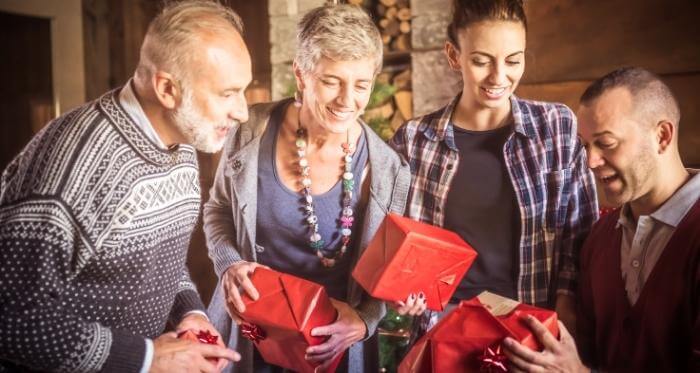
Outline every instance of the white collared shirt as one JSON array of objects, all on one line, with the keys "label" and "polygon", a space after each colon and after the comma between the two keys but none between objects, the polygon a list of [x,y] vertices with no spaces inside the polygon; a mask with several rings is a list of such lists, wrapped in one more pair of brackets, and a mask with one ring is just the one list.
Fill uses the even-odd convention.
[{"label": "white collared shirt", "polygon": [[146,115],[133,90],[132,84],[132,79],[130,79],[124,86],[119,95],[119,102],[126,112],[127,114],[138,127],[142,129],[146,136],[155,144],[160,148],[166,150],[167,147],[160,138],[153,127],[150,121]]}]

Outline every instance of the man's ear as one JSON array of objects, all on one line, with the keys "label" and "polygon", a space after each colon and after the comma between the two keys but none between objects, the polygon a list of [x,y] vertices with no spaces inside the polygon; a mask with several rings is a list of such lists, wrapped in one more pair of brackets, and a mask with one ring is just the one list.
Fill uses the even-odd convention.
[{"label": "man's ear", "polygon": [[460,53],[459,49],[450,41],[446,41],[444,49],[450,68],[456,71],[461,71],[461,65],[459,61]]},{"label": "man's ear", "polygon": [[657,123],[656,128],[656,133],[657,141],[659,148],[658,149],[659,154],[663,154],[673,142],[676,136],[676,127],[669,121],[664,120]]},{"label": "man's ear", "polygon": [[180,100],[181,100],[182,94],[180,86],[171,74],[161,71],[157,71],[153,76],[152,85],[153,83],[153,89],[157,98],[161,105],[167,109],[171,110],[175,109]]}]

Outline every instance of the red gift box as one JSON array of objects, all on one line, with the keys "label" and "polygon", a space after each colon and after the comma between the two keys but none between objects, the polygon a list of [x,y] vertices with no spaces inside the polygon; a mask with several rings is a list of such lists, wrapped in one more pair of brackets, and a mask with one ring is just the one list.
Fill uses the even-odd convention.
[{"label": "red gift box", "polygon": [[[218,336],[211,334],[211,332],[207,330],[200,330],[196,332],[192,330],[186,330],[177,334],[177,338],[189,340],[196,342],[208,344],[217,345],[218,343]],[[218,362],[218,358],[207,358],[207,360],[215,364]]]},{"label": "red gift box", "polygon": [[[255,301],[243,294],[245,312],[239,315],[244,322],[239,327],[243,336],[253,341],[264,360],[268,363],[299,372],[313,372],[316,366],[305,359],[306,348],[323,343],[328,337],[315,337],[311,335],[311,329],[331,324],[337,320],[337,311],[331,302],[324,288],[320,285],[294,276],[263,268],[256,268],[249,278],[261,296]],[[334,362],[328,371],[333,372],[342,359],[342,353]]]},{"label": "red gift box", "polygon": [[485,291],[477,297],[461,302],[458,307],[447,315],[414,345],[399,366],[399,373],[458,372],[507,372],[507,363],[500,344],[505,337],[511,337],[525,346],[538,351],[543,348],[524,320],[526,315],[534,316],[548,328],[556,338],[559,334],[556,312],[520,303]]},{"label": "red gift box", "polygon": [[352,274],[354,279],[373,297],[388,301],[405,301],[411,293],[417,294],[422,291],[426,295],[427,309],[442,311],[477,255],[476,251],[455,233],[438,227],[416,221],[394,214],[388,214],[355,267]]}]

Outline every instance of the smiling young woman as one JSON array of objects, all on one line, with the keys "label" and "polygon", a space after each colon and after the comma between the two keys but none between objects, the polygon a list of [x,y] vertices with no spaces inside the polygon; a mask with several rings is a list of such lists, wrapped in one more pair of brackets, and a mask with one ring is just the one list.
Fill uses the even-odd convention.
[{"label": "smiling young woman", "polygon": [[[409,160],[413,177],[406,213],[409,217],[455,231],[475,248],[479,255],[455,293],[451,303],[470,298],[486,290],[530,304],[557,309],[565,322],[573,318],[573,302],[570,297],[576,288],[578,249],[597,216],[597,204],[592,175],[587,169],[585,151],[576,135],[576,120],[570,109],[561,104],[522,100],[514,94],[524,72],[527,24],[522,0],[455,0],[453,20],[449,26],[445,51],[450,66],[462,74],[463,91],[448,105],[430,114],[410,120],[399,129],[390,144]],[[438,318],[424,315],[420,329],[428,328]]]}]

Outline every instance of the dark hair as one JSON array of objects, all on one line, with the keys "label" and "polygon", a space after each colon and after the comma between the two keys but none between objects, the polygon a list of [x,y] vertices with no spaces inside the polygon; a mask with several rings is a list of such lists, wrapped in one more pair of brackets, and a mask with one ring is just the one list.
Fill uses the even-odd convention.
[{"label": "dark hair", "polygon": [[513,21],[520,22],[527,30],[527,21],[523,6],[523,0],[453,0],[453,13],[451,22],[448,26],[447,31],[449,41],[458,47],[457,37],[458,31],[480,21],[491,20]]},{"label": "dark hair", "polygon": [[589,105],[607,91],[611,89],[620,87],[625,88],[629,91],[633,98],[635,106],[635,111],[645,113],[653,113],[657,115],[662,114],[668,116],[665,119],[673,121],[677,126],[680,120],[680,109],[676,98],[668,86],[662,81],[660,77],[645,69],[638,67],[624,67],[615,70],[596,80],[585,90],[580,99],[581,105]]}]

